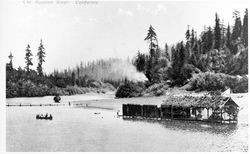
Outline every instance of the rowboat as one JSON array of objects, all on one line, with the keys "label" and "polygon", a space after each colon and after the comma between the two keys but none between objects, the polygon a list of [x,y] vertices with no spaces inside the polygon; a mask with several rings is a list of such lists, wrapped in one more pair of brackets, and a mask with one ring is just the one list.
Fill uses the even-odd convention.
[{"label": "rowboat", "polygon": [[36,119],[41,119],[48,120],[52,120],[53,119],[52,115],[48,116],[46,116],[36,115]]}]

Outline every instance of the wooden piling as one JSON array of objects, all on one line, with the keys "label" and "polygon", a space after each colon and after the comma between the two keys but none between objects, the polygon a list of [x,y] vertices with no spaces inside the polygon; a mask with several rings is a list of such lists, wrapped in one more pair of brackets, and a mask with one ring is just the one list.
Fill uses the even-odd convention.
[{"label": "wooden piling", "polygon": [[195,115],[194,113],[195,117],[196,120],[197,114],[197,110],[196,109],[198,108],[194,108],[195,112],[194,111]]},{"label": "wooden piling", "polygon": [[164,118],[163,117],[163,114],[161,106],[159,109],[160,109],[160,119]]},{"label": "wooden piling", "polygon": [[143,114],[143,106],[141,104],[141,117],[143,118],[144,117]]},{"label": "wooden piling", "polygon": [[173,119],[173,106],[171,104],[171,119]]},{"label": "wooden piling", "polygon": [[207,120],[209,117],[209,108],[207,108]]},{"label": "wooden piling", "polygon": [[221,124],[223,120],[222,112],[222,108],[220,109],[221,113]]}]

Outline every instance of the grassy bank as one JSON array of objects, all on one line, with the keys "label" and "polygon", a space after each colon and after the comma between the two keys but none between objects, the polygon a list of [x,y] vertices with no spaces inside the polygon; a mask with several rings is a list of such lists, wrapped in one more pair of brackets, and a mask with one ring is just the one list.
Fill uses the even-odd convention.
[{"label": "grassy bank", "polygon": [[6,97],[8,98],[21,97],[33,97],[52,96],[58,94],[62,96],[63,95],[74,95],[78,94],[95,93],[105,93],[110,91],[114,91],[116,90],[112,85],[107,83],[103,83],[99,86],[88,87],[68,86],[64,87],[66,88],[56,87],[58,86],[48,87],[47,85],[41,84],[36,84],[29,80],[28,81],[16,82],[18,83],[11,82],[7,82],[6,91]]},{"label": "grassy bank", "polygon": [[187,93],[184,91],[197,92],[203,92],[220,94],[229,88],[231,89],[231,92],[236,93],[247,93],[248,91],[248,79],[247,75],[241,76],[234,76],[222,73],[206,72],[199,72],[201,73],[193,74],[193,75],[184,86],[181,86],[173,85],[174,82],[168,81],[164,81],[157,83],[150,84],[144,83],[140,83],[126,82],[117,89],[116,96],[118,98],[128,98],[132,97],[149,96],[162,96],[167,94],[165,93],[171,93],[172,89],[176,89],[183,90],[179,93]]}]

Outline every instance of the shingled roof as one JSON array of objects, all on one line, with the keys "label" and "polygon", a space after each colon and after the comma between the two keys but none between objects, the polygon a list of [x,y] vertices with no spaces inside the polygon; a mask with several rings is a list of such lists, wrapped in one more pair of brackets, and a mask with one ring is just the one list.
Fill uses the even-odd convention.
[{"label": "shingled roof", "polygon": [[172,105],[173,106],[190,107],[199,107],[210,108],[214,108],[223,106],[228,105],[232,105],[238,107],[238,106],[230,97],[216,96],[199,96],[201,97],[193,96],[170,96],[161,104],[162,108],[164,106],[168,106]]}]

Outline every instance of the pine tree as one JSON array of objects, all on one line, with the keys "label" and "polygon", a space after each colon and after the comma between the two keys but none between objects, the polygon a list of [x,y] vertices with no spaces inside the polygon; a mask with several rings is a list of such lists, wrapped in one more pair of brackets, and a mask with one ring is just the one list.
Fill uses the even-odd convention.
[{"label": "pine tree", "polygon": [[13,56],[11,52],[10,55],[7,57],[11,60],[10,61],[8,65],[10,70],[13,70],[13,61],[12,63]]},{"label": "pine tree", "polygon": [[77,64],[77,69],[76,67],[77,73],[77,85],[80,86],[81,86],[80,83],[80,69],[78,65]]},{"label": "pine tree", "polygon": [[[147,41],[149,41],[149,48],[150,54],[154,54],[153,53],[152,51],[155,51],[156,48],[158,48],[158,43],[157,36],[155,32],[155,29],[151,26],[153,25],[150,25],[147,36],[144,40]],[[154,55],[150,55],[152,56]]]},{"label": "pine tree", "polygon": [[191,54],[192,53],[191,48],[192,47],[191,44],[191,36],[189,28],[190,27],[188,24],[187,28],[188,28],[185,34],[186,40],[186,46],[185,44],[186,52],[186,56],[188,59]]},{"label": "pine tree", "polygon": [[211,50],[211,49],[213,45],[213,34],[212,29],[209,25],[207,35],[207,49],[208,51]]},{"label": "pine tree", "polygon": [[242,36],[243,40],[243,45],[244,43],[245,47],[248,47],[248,8],[247,10],[246,8],[245,13],[243,20],[243,38]]},{"label": "pine tree", "polygon": [[233,17],[235,20],[234,29],[233,27],[232,38],[231,36],[232,41],[236,41],[241,37],[242,25],[239,11],[234,11],[233,13]]},{"label": "pine tree", "polygon": [[75,72],[72,72],[71,77],[72,85],[75,86],[76,82]]},{"label": "pine tree", "polygon": [[195,33],[194,29],[192,29],[191,33],[190,44],[191,42],[191,47],[193,47],[195,40]]},{"label": "pine tree", "polygon": [[215,25],[214,32],[215,40],[215,44],[214,48],[219,50],[221,46],[221,31],[220,24],[220,20],[216,12],[215,17]]},{"label": "pine tree", "polygon": [[183,66],[185,62],[185,49],[183,45],[183,42],[181,42],[179,46],[179,62],[180,66],[179,64],[179,68],[180,70]]},{"label": "pine tree", "polygon": [[238,48],[242,41],[242,34],[241,36],[242,32],[242,24],[239,11],[234,11],[233,13],[233,17],[235,20],[235,21],[231,37],[231,42],[232,46],[231,49],[231,53],[234,54],[238,53],[238,49],[240,48]]},{"label": "pine tree", "polygon": [[145,55],[141,53],[138,51],[136,59],[134,63],[134,64],[139,72],[144,72],[145,70],[146,63],[146,59]]},{"label": "pine tree", "polygon": [[152,58],[149,54],[149,57],[147,54],[146,59],[146,69],[145,74],[149,81],[151,82],[152,80],[152,69],[153,67]]},{"label": "pine tree", "polygon": [[40,44],[40,46],[38,48],[38,53],[37,54],[38,58],[38,62],[37,71],[39,75],[43,75],[43,70],[42,65],[44,61],[45,63],[44,57],[45,59],[45,54],[44,50],[45,50],[41,39]]},{"label": "pine tree", "polygon": [[230,50],[231,46],[231,36],[230,25],[228,24],[226,38],[226,45]]},{"label": "pine tree", "polygon": [[195,67],[199,67],[198,64],[200,56],[198,47],[198,43],[195,43],[193,49],[192,48],[193,52],[193,53],[189,59],[189,63],[195,66]]},{"label": "pine tree", "polygon": [[144,40],[147,41],[149,41],[149,55],[147,65],[146,75],[150,82],[152,81],[153,71],[154,67],[159,60],[158,51],[159,51],[158,44],[157,36],[153,27],[150,25],[147,36]]},{"label": "pine tree", "polygon": [[25,60],[26,66],[27,67],[25,67],[27,72],[29,73],[30,71],[30,66],[32,66],[33,65],[32,60],[32,56],[33,56],[30,49],[30,45],[28,44],[25,51],[26,51],[25,58],[26,62]]},{"label": "pine tree", "polygon": [[189,26],[188,24],[188,28],[185,35],[187,41],[189,41],[190,37],[190,33]]},{"label": "pine tree", "polygon": [[209,26],[207,30],[208,31],[205,31],[201,37],[201,43],[202,53],[205,54],[209,51],[211,50],[213,43],[213,35],[212,28]]},{"label": "pine tree", "polygon": [[165,56],[168,61],[170,61],[170,57],[168,49],[168,45],[169,44],[165,43]]},{"label": "pine tree", "polygon": [[225,33],[226,29],[224,23],[224,22],[223,18],[220,24],[221,30],[221,47],[223,47],[223,49],[226,44],[226,31]]},{"label": "pine tree", "polygon": [[172,75],[171,75],[173,80],[175,80],[176,84],[182,85],[181,84],[183,83],[183,79],[182,76],[181,71],[185,63],[186,58],[185,55],[185,49],[183,43],[184,42],[181,42],[176,45],[176,48],[173,46],[171,50],[172,54]]}]

